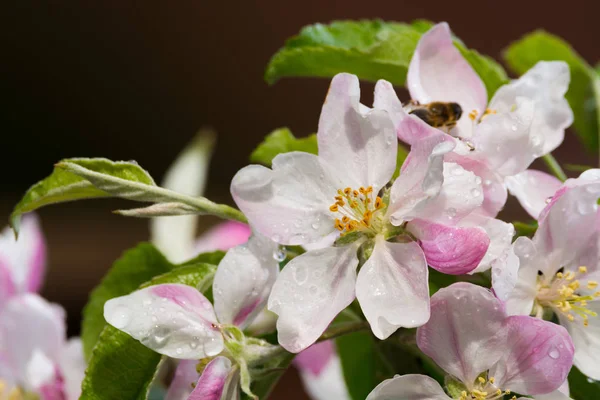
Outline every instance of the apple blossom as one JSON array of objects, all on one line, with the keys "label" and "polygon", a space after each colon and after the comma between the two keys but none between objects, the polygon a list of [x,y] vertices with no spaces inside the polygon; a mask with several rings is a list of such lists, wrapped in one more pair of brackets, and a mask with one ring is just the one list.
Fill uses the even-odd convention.
[{"label": "apple blossom", "polygon": [[[360,90],[357,77],[340,73],[333,80],[321,114],[317,136],[319,147],[319,155],[296,152],[281,154],[274,158],[272,170],[255,164],[244,168],[232,180],[232,195],[253,226],[261,233],[284,245],[307,245],[319,242],[336,232],[341,236],[336,245],[309,251],[291,260],[275,284],[269,300],[269,309],[278,315],[279,342],[289,351],[298,352],[312,344],[340,311],[357,297],[375,335],[383,340],[400,327],[416,327],[426,322],[429,314],[428,275],[427,264],[445,273],[460,274],[469,272],[476,268],[486,253],[489,243],[485,230],[475,226],[458,226],[459,222],[480,206],[483,199],[481,180],[455,163],[443,163],[443,156],[454,148],[453,140],[432,128],[421,124],[422,139],[412,147],[399,176],[388,189],[396,164],[397,147],[392,124],[385,111],[371,110],[359,103]],[[357,277],[359,249],[365,259]]]},{"label": "apple blossom", "polygon": [[[564,97],[570,81],[569,66],[561,61],[540,62],[520,78],[499,88],[489,103],[486,89],[482,81],[452,42],[450,30],[446,23],[440,23],[431,28],[420,40],[410,64],[407,79],[407,85],[412,99],[422,103],[437,101],[458,103],[464,111],[456,127],[449,132],[454,137],[458,138],[455,151],[446,155],[445,160],[457,163],[482,178],[485,197],[482,213],[494,217],[504,205],[507,197],[506,180],[523,172],[535,159],[552,151],[562,143],[565,129],[573,122],[573,113]],[[406,112],[389,83],[381,80],[376,87],[374,107],[389,111],[400,139],[410,144],[420,139],[420,131],[413,126],[425,123]]]},{"label": "apple blossom", "polygon": [[307,392],[313,400],[327,400],[331,399],[344,400],[348,400],[351,398],[345,383],[340,359],[336,351],[334,342],[330,340],[315,344],[298,354],[294,359],[294,363],[299,372],[305,388]]},{"label": "apple blossom", "polygon": [[[272,256],[277,247],[271,240],[254,234],[246,244],[240,245],[229,250],[219,264],[213,283],[214,306],[195,288],[179,284],[164,284],[147,287],[129,295],[111,299],[105,303],[104,314],[108,323],[132,336],[150,349],[173,358],[184,360],[211,360],[200,377],[194,391],[189,398],[228,399],[237,394],[240,378],[243,386],[247,379],[242,375],[248,371],[243,356],[232,352],[227,345],[229,341],[246,343],[246,339],[239,337],[240,329],[246,328],[263,308],[279,270],[278,262]],[[174,399],[183,392],[180,385],[191,375],[189,362],[179,365],[174,388],[170,388]],[[260,352],[260,345],[248,341],[249,346],[255,345]],[[227,356],[237,362],[234,366]],[[228,386],[232,389],[224,391],[224,386]],[[189,390],[192,382],[187,382]]]},{"label": "apple blossom", "polygon": [[556,314],[561,325],[565,326],[571,335],[575,346],[575,365],[585,374],[594,379],[600,379],[600,317],[600,292],[597,285],[600,280],[599,247],[600,233],[597,200],[600,196],[600,169],[584,171],[579,178],[567,180],[551,199],[539,217],[539,227],[532,240],[525,237],[519,237],[510,250],[493,265],[493,288],[500,299],[506,302],[507,312],[512,315],[534,315],[545,318],[547,311]]},{"label": "apple blossom", "polygon": [[456,283],[437,292],[431,299],[431,320],[417,330],[417,343],[419,348],[449,374],[447,381],[447,394],[433,378],[421,375],[405,375],[386,380],[372,391],[366,400],[390,400],[394,399],[435,400],[453,399],[460,400],[484,400],[501,399],[505,394],[517,393],[541,399],[538,395],[562,396],[558,390],[565,380],[573,362],[573,345],[565,329],[557,325],[528,316],[507,316],[500,301],[487,289],[467,283]]}]

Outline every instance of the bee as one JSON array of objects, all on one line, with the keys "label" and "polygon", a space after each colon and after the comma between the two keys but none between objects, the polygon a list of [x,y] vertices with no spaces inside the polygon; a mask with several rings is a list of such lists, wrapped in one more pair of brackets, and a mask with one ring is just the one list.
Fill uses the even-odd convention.
[{"label": "bee", "polygon": [[425,104],[419,104],[418,102],[411,100],[405,107],[409,113],[414,115],[429,125],[436,128],[444,129],[448,132],[455,127],[463,112],[461,107],[458,103],[452,102],[432,102]]}]

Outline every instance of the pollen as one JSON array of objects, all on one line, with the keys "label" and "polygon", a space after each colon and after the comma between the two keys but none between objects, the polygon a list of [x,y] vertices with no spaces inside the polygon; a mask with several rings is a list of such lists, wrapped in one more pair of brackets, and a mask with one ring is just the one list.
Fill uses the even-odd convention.
[{"label": "pollen", "polygon": [[510,394],[510,390],[503,390],[499,388],[495,385],[495,380],[492,376],[487,379],[483,376],[479,376],[470,391],[462,391],[458,400],[498,400],[502,399],[506,395]]},{"label": "pollen", "polygon": [[598,286],[598,282],[593,280],[585,281],[585,274],[587,274],[587,267],[581,265],[576,271],[558,272],[548,284],[541,276],[538,282],[538,294],[536,298],[536,302],[539,307],[538,311],[542,311],[544,307],[552,308],[556,313],[561,315],[571,322],[579,321],[584,326],[589,326],[589,317],[598,317],[597,313],[588,308],[588,302],[600,298],[600,292],[592,294],[582,293],[582,287],[592,291]]},{"label": "pollen", "polygon": [[338,217],[334,220],[334,227],[344,235],[349,232],[360,231],[377,233],[382,227],[382,217],[380,211],[387,207],[381,197],[375,195],[372,186],[355,189],[348,187],[337,190],[337,194],[334,198],[335,202],[328,209]]}]

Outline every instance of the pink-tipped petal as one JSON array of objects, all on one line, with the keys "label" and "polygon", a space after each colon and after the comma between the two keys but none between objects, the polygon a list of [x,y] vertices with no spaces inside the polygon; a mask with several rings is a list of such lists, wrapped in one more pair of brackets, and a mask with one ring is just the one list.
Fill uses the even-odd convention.
[{"label": "pink-tipped petal", "polygon": [[467,115],[474,110],[480,114],[486,109],[487,101],[487,93],[482,81],[452,42],[450,29],[447,23],[441,23],[436,25],[423,35],[418,44],[410,63],[407,78],[407,84],[411,97],[421,103],[426,103],[437,101],[458,103],[464,111],[457,127],[458,135],[464,137],[470,137],[472,122]]},{"label": "pink-tipped petal", "polygon": [[398,399],[407,400],[452,400],[444,391],[437,381],[427,376],[414,374],[416,375],[409,375],[397,376],[391,379],[387,379],[376,387],[368,396],[366,400],[394,400]]},{"label": "pink-tipped petal", "polygon": [[218,224],[204,232],[196,241],[195,246],[195,252],[198,253],[208,252],[216,250],[226,251],[236,246],[246,243],[250,237],[251,233],[250,227],[246,224],[234,221],[227,221]]},{"label": "pink-tipped petal", "polygon": [[217,321],[212,305],[199,291],[192,287],[179,284],[163,284],[145,288],[124,296],[112,299],[106,302],[104,308],[104,317],[109,324],[127,333],[149,348],[161,354],[180,359],[199,359],[219,354],[222,350],[224,345],[221,333],[217,327]]},{"label": "pink-tipped petal", "polygon": [[501,358],[498,362],[490,371],[490,376],[495,377],[497,386],[526,395],[547,394],[559,388],[565,380],[573,364],[574,347],[568,332],[561,326],[550,322],[527,316],[510,316],[506,322],[509,338]]},{"label": "pink-tipped petal", "polygon": [[188,400],[220,400],[224,399],[228,378],[231,375],[232,365],[231,361],[225,357],[217,357],[207,365],[199,379],[194,389],[188,398]]},{"label": "pink-tipped petal", "polygon": [[254,234],[247,243],[229,250],[219,264],[213,283],[214,308],[220,322],[226,324],[234,324],[244,329],[265,306],[272,287],[279,273],[279,262],[272,256],[277,249],[278,245],[259,234]]},{"label": "pink-tipped petal", "polygon": [[[35,214],[27,214],[23,219],[20,232],[19,239],[15,240],[14,232],[8,227],[4,229],[0,235],[0,275],[4,275],[9,271],[14,287],[15,293],[32,292],[37,292],[41,288],[45,274],[46,260],[46,249],[45,240],[39,222],[39,220]],[[3,276],[0,276],[0,284],[3,284],[2,280]]]},{"label": "pink-tipped petal", "polygon": [[421,219],[415,219],[407,224],[407,229],[417,238],[429,265],[433,268],[443,273],[457,275],[469,273],[477,267],[485,255],[490,244],[490,240],[485,230],[478,227],[455,227],[431,222]]},{"label": "pink-tipped petal", "polygon": [[476,269],[470,272],[471,274],[485,271],[491,268],[492,264],[510,248],[515,232],[514,226],[501,220],[473,213],[460,221],[460,226],[465,227],[479,227],[484,229],[490,241],[488,248],[483,258],[480,262]]},{"label": "pink-tipped petal", "polygon": [[376,239],[376,243],[371,256],[359,271],[356,287],[356,294],[364,314],[370,324],[374,335],[380,339],[385,339],[401,327],[412,328],[423,325],[429,318],[429,293],[427,264],[421,248],[415,242],[403,243],[394,243],[386,242],[380,234]]},{"label": "pink-tipped petal", "polygon": [[356,185],[365,187],[373,186],[374,192],[378,192],[391,179],[396,167],[397,140],[393,124],[386,112],[381,110],[372,110],[359,106],[360,94],[359,82],[357,76],[343,73],[335,76],[332,81],[320,116],[317,136],[319,149],[319,157],[326,161],[347,180],[346,186]]},{"label": "pink-tipped petal", "polygon": [[570,73],[568,65],[561,61],[540,61],[533,67],[518,79],[498,89],[490,103],[490,108],[502,112],[508,110],[518,97],[524,97],[534,102],[535,110],[530,133],[531,140],[537,143],[537,153],[541,155],[549,153],[558,147],[563,142],[565,129],[570,126],[573,121],[573,113],[567,101],[564,97],[568,89],[570,80]]},{"label": "pink-tipped petal", "polygon": [[279,154],[273,161],[273,170],[254,164],[243,168],[234,176],[231,186],[231,192],[236,203],[248,218],[252,227],[265,236],[278,243],[290,245],[298,245],[317,242],[334,231],[333,214],[328,208],[334,203],[337,190],[353,184],[338,179],[331,169],[315,155],[299,152]]},{"label": "pink-tipped petal", "polygon": [[66,332],[64,310],[35,294],[24,294],[10,299],[0,312],[0,351],[4,364],[9,366],[16,380],[25,383],[25,386],[38,388],[44,385],[54,382],[56,373],[55,368],[55,360],[59,359],[65,340]]},{"label": "pink-tipped petal", "polygon": [[518,199],[523,208],[536,220],[547,204],[547,199],[551,198],[562,185],[562,182],[553,176],[543,172],[529,169],[517,175],[507,178],[506,182],[509,192]]},{"label": "pink-tipped petal", "polygon": [[431,316],[429,321],[417,330],[417,343],[419,348],[430,357],[443,369],[463,382],[468,383],[474,382],[481,373],[486,371],[497,362],[505,351],[505,345],[507,333],[503,323],[506,318],[502,305],[489,290],[469,283],[456,283],[439,291],[431,298]]},{"label": "pink-tipped petal", "polygon": [[355,299],[356,269],[358,265],[357,248],[354,244],[344,247],[337,247],[321,249],[308,252],[291,260],[281,272],[272,290],[268,303],[268,309],[278,315],[277,327],[279,343],[290,352],[296,353],[305,349],[316,341],[339,312],[349,305]]},{"label": "pink-tipped petal", "polygon": [[[172,381],[166,395],[165,400],[187,400],[194,389],[194,385],[199,379],[199,374],[196,368],[198,361],[196,360],[181,360],[178,364]],[[216,357],[220,359],[224,357]]]},{"label": "pink-tipped petal", "polygon": [[299,372],[306,391],[313,400],[327,400],[331,399],[350,400],[350,396],[346,387],[340,360],[335,351],[335,346],[332,340],[315,344],[298,354],[294,360],[294,363]]}]

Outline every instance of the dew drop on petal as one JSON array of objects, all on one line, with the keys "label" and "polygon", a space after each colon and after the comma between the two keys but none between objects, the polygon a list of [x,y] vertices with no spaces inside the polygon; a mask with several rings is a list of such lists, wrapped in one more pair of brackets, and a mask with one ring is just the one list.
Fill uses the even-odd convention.
[{"label": "dew drop on petal", "polygon": [[479,197],[481,194],[480,190],[475,188],[471,190],[471,195],[474,197]]},{"label": "dew drop on petal", "polygon": [[273,257],[276,261],[280,262],[284,261],[287,255],[285,249],[280,247],[281,248],[277,248],[273,253]]},{"label": "dew drop on petal", "polygon": [[305,283],[307,281],[308,275],[307,271],[305,270],[307,269],[302,266],[299,267],[293,270],[293,275],[295,280],[297,284],[301,285]]},{"label": "dew drop on petal", "polygon": [[549,351],[548,356],[553,359],[559,359],[557,358],[561,355],[556,347],[554,347]]},{"label": "dew drop on petal", "polygon": [[112,320],[111,324],[118,329],[122,329],[128,325],[131,319],[131,313],[129,309],[124,306],[117,306],[114,311],[114,317]]},{"label": "dew drop on petal", "polygon": [[511,126],[511,130],[513,131],[517,131],[518,128],[516,124],[514,124]]}]

